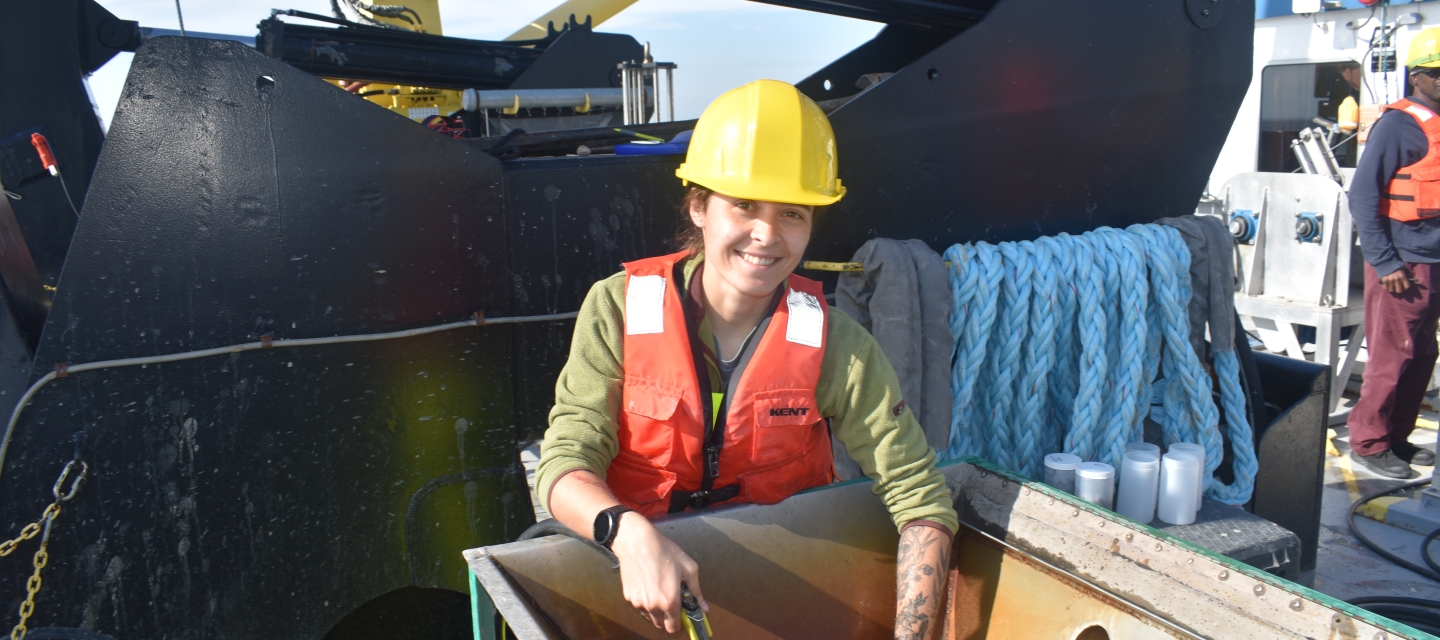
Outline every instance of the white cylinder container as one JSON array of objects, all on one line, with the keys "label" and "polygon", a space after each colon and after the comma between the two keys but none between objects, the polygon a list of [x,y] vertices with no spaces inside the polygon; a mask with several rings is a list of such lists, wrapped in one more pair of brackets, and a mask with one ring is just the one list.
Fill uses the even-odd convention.
[{"label": "white cylinder container", "polygon": [[[1158,462],[1161,455],[1160,446],[1142,441],[1125,444],[1125,452],[1136,451],[1151,453],[1155,456]],[[1123,458],[1121,468],[1117,470],[1119,478],[1123,483],[1124,470]]]},{"label": "white cylinder container", "polygon": [[1203,496],[1206,462],[1206,454],[1205,449],[1201,444],[1183,443],[1175,443],[1169,446],[1169,451],[1177,451],[1191,453],[1200,459],[1200,468],[1196,471],[1197,475],[1196,492],[1196,505],[1197,511],[1203,503]]},{"label": "white cylinder container", "polygon": [[1081,499],[1107,509],[1114,509],[1115,481],[1115,468],[1107,464],[1096,462],[1083,462],[1078,465],[1075,472],[1075,495]]},{"label": "white cylinder container", "polygon": [[1062,491],[1073,494],[1075,493],[1075,470],[1081,463],[1081,459],[1076,455],[1061,453],[1053,453],[1045,456],[1044,483]]},{"label": "white cylinder container", "polygon": [[1161,454],[1160,447],[1155,444],[1141,441],[1139,442],[1133,442],[1125,444],[1125,452],[1135,451],[1139,451],[1153,454],[1158,461]]},{"label": "white cylinder container", "polygon": [[1195,469],[1203,468],[1201,459],[1190,452],[1172,451],[1165,454],[1161,459],[1159,488],[1157,506],[1157,516],[1161,521],[1171,524],[1182,525],[1194,523],[1199,506],[1196,497],[1195,485],[1199,476]]},{"label": "white cylinder container", "polygon": [[1157,454],[1145,451],[1127,451],[1122,462],[1117,500],[1116,512],[1139,523],[1148,523],[1154,519],[1158,493],[1160,470],[1160,459]]}]

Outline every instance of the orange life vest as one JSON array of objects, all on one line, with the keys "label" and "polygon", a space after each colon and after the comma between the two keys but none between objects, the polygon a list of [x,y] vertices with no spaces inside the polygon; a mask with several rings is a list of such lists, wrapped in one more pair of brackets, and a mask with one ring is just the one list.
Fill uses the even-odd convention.
[{"label": "orange life vest", "polygon": [[1401,110],[1412,116],[1424,131],[1428,142],[1428,153],[1418,162],[1402,168],[1394,175],[1380,201],[1380,213],[1394,220],[1408,222],[1440,216],[1440,117],[1428,108],[1406,98],[1384,107],[1384,111]]},{"label": "orange life vest", "polygon": [[791,275],[784,295],[734,387],[721,432],[712,432],[712,396],[699,382],[694,348],[676,282],[680,270],[675,267],[690,254],[678,253],[624,264],[627,277],[623,358],[624,380],[618,427],[619,451],[606,473],[607,484],[620,502],[648,517],[682,509],[729,502],[776,503],[804,489],[830,483],[834,476],[829,430],[819,411],[815,395],[823,357],[827,318],[820,283]]}]

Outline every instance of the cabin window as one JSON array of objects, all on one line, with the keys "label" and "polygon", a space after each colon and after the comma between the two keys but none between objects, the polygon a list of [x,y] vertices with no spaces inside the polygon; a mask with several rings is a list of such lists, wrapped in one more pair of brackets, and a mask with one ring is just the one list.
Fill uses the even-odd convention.
[{"label": "cabin window", "polygon": [[[1334,123],[1341,103],[1348,95],[1360,101],[1361,83],[1361,67],[1358,63],[1348,62],[1276,65],[1267,67],[1262,71],[1260,130],[1257,170],[1264,172],[1296,172],[1300,166],[1290,146],[1302,129],[1317,127],[1312,118],[1321,117]],[[1341,167],[1354,167],[1358,154],[1357,141],[1348,134],[1339,134],[1335,139],[1334,154]]]}]

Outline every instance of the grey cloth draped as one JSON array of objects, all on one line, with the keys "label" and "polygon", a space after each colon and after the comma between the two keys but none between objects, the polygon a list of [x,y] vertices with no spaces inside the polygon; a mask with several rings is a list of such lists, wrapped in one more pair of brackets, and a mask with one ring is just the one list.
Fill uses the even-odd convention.
[{"label": "grey cloth draped", "polygon": [[[1203,362],[1209,362],[1214,352],[1229,351],[1235,349],[1234,300],[1237,282],[1234,275],[1235,241],[1224,224],[1217,217],[1192,215],[1158,220],[1158,224],[1169,226],[1179,231],[1191,255],[1190,270],[1192,297],[1188,307],[1192,347]],[[1208,346],[1205,341],[1207,323],[1211,339]]]},{"label": "grey cloth draped", "polygon": [[[949,327],[951,295],[947,271],[942,258],[921,240],[871,239],[857,251],[852,260],[864,264],[864,272],[843,272],[837,285],[836,306],[871,332],[898,375],[903,399],[919,422],[931,447],[939,451],[947,449],[951,428],[953,395],[950,385],[950,371],[954,342]],[[837,474],[841,481],[862,476],[859,467],[838,442],[833,442]]]}]

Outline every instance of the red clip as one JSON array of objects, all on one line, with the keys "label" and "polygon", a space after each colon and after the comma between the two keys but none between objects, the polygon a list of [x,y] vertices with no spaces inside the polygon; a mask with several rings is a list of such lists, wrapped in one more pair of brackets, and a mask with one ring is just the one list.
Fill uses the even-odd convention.
[{"label": "red clip", "polygon": [[32,145],[36,150],[43,164],[52,176],[58,176],[58,165],[46,138],[41,133],[31,133],[31,139]]},{"label": "red clip", "polygon": [[264,334],[260,337],[261,349],[270,349],[273,345],[273,337],[269,334]]},{"label": "red clip", "polygon": [[483,311],[477,311],[473,313],[476,326],[484,326],[486,322],[485,316]]},{"label": "red clip", "polygon": [[64,378],[68,377],[68,363],[61,362],[59,363],[55,363],[55,368],[56,378]]}]

